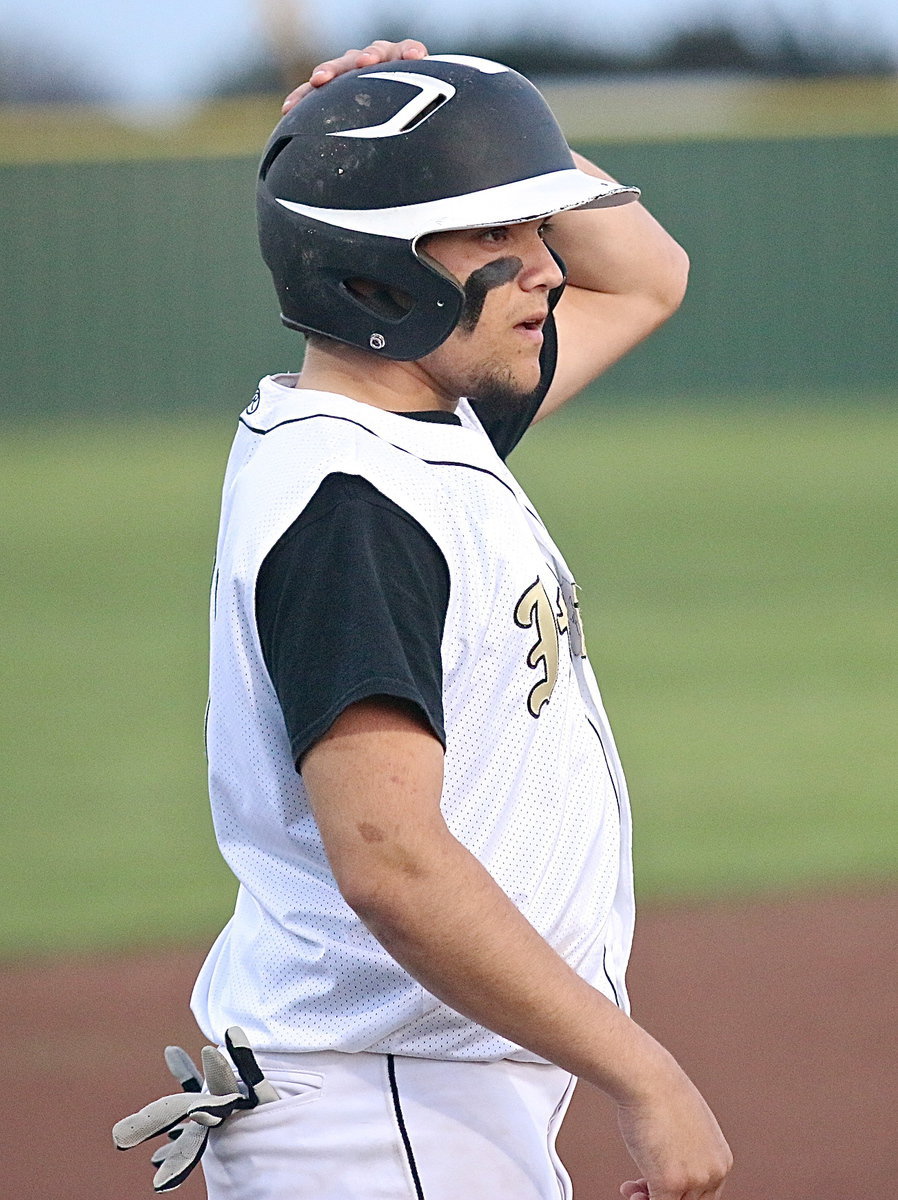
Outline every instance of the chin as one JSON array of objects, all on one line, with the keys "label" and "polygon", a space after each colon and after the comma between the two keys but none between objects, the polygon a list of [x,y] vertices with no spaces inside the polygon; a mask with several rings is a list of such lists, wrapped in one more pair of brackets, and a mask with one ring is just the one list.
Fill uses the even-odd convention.
[{"label": "chin", "polygon": [[533,372],[513,372],[507,367],[482,372],[471,381],[471,385],[463,394],[491,407],[511,412],[528,407],[540,382],[540,372],[538,368]]}]

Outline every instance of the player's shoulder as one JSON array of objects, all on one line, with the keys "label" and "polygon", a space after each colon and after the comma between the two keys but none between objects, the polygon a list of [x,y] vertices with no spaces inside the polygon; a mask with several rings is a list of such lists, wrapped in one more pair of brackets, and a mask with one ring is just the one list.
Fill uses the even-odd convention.
[{"label": "player's shoulder", "polygon": [[405,515],[402,509],[379,489],[371,480],[361,475],[340,471],[334,471],[324,477],[301,516],[308,522],[337,512],[345,519],[355,516],[367,516],[372,508]]}]

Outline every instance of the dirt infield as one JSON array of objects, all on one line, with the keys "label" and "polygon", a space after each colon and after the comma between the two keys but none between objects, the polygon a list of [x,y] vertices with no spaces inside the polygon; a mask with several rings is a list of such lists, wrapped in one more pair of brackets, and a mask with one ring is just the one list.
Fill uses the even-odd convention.
[{"label": "dirt infield", "polygon": [[[737,1161],[726,1200],[837,1200],[892,1196],[898,1167],[898,1030],[896,1026],[898,890],[714,907],[645,911],[641,917],[630,978],[636,1016],[677,1054],[712,1104],[733,1146]],[[116,1153],[108,1132],[114,1121],[170,1088],[160,1049],[171,1040],[198,1052],[201,1043],[185,1004],[202,951],[169,953],[0,967],[0,1003],[5,1025],[2,1139],[3,1194],[13,1200],[133,1200],[152,1195],[146,1150]],[[620,1180],[633,1176],[604,1097],[580,1088],[562,1137],[562,1151],[575,1179],[578,1200],[614,1200]],[[186,1200],[202,1200],[202,1179],[191,1178],[178,1193]]]}]

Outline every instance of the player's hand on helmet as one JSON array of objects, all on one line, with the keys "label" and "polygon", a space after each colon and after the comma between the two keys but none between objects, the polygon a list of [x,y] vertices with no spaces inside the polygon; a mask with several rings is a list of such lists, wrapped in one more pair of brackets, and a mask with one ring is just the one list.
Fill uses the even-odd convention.
[{"label": "player's hand on helmet", "polygon": [[207,1144],[210,1129],[219,1125],[234,1112],[279,1099],[276,1089],[264,1078],[243,1031],[234,1026],[226,1032],[226,1046],[240,1078],[235,1075],[231,1065],[219,1050],[206,1046],[201,1054],[206,1083],[186,1052],[179,1047],[167,1047],[164,1061],[181,1086],[182,1092],[163,1097],[117,1123],[113,1129],[113,1139],[118,1149],[128,1149],[163,1133],[170,1139],[152,1154],[151,1162],[157,1169],[153,1181],[154,1191],[161,1192],[175,1189],[184,1181],[200,1160]]},{"label": "player's hand on helmet", "polygon": [[376,40],[362,50],[350,49],[339,57],[322,63],[315,67],[309,79],[289,94],[283,103],[282,112],[286,113],[315,88],[322,86],[342,74],[357,69],[391,61],[420,59],[426,57],[428,51],[422,42],[414,39],[405,39],[399,42]]},{"label": "player's hand on helmet", "polygon": [[676,1064],[670,1059],[672,1069],[667,1080],[654,1093],[618,1106],[618,1122],[625,1143],[642,1174],[642,1178],[624,1183],[619,1190],[624,1200],[719,1200],[732,1163],[731,1151],[712,1112],[696,1088]]}]

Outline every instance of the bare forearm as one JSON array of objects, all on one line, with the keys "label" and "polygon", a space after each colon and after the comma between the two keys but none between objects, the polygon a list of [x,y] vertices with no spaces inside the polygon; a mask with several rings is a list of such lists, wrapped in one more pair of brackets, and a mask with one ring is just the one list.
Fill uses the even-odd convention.
[{"label": "bare forearm", "polygon": [[353,902],[361,917],[392,956],[431,992],[462,1014],[598,1086],[622,1103],[633,1098],[657,1071],[668,1068],[665,1051],[603,995],[580,978],[536,932],[478,861],[448,833],[428,864],[418,863],[415,875],[386,883],[376,894]]},{"label": "bare forearm", "polygon": [[[688,273],[688,258],[685,252],[639,201],[612,208],[577,211],[559,214],[552,219],[551,243],[565,261],[570,285],[587,290],[615,294],[639,294],[654,298],[663,306],[673,311],[679,304],[685,290]],[[579,154],[574,153],[575,164],[585,172],[604,179],[613,178]]]},{"label": "bare forearm", "polygon": [[[536,419],[549,415],[639,343],[676,311],[685,293],[688,274],[688,259],[686,253],[638,201],[619,206],[561,213],[552,218],[546,240],[566,263],[569,283],[554,313],[558,337],[558,356],[554,379]],[[602,178],[611,178],[580,155],[574,155],[578,168]]]}]

